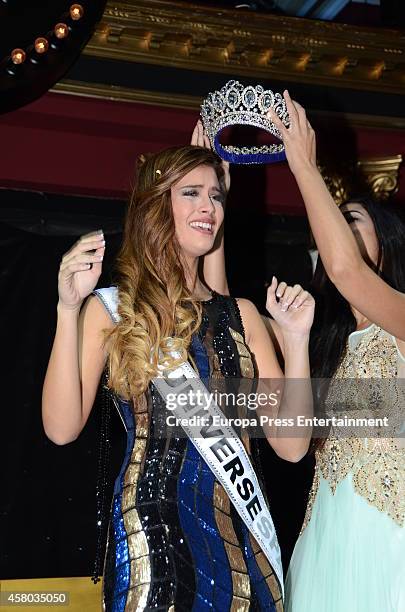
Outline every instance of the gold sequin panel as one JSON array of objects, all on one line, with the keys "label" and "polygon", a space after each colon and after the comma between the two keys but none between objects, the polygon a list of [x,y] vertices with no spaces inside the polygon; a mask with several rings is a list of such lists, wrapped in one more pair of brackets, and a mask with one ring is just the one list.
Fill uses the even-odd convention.
[{"label": "gold sequin panel", "polygon": [[254,367],[251,354],[248,348],[245,343],[242,335],[238,332],[229,327],[229,329],[231,336],[235,342],[239,357],[240,367],[242,377],[250,378],[254,378]]},{"label": "gold sequin panel", "polygon": [[151,572],[149,550],[145,532],[142,527],[139,515],[136,509],[136,493],[139,476],[143,466],[149,429],[149,418],[146,395],[142,395],[139,399],[134,400],[134,414],[136,426],[136,438],[129,463],[124,476],[124,486],[121,505],[125,529],[128,536],[128,544],[130,563],[130,581],[125,610],[131,612],[142,610],[146,607],[151,580]]},{"label": "gold sequin panel", "polygon": [[265,579],[268,587],[272,595],[276,608],[276,612],[283,612],[283,607],[282,594],[277,579],[269,562],[258,543],[251,533],[249,533],[249,537],[250,541],[257,565]]},{"label": "gold sequin panel", "polygon": [[[229,331],[233,340],[234,340],[239,357],[240,370],[242,377],[247,379],[245,384],[241,385],[240,392],[245,393],[247,396],[252,390],[252,381],[248,379],[253,379],[255,375],[255,368],[250,350],[245,343],[243,337],[240,333],[229,327]],[[240,436],[247,451],[250,455],[250,443],[248,431],[244,427],[240,432]],[[237,409],[237,417],[242,419],[249,416],[246,406],[241,406],[238,402]]]},{"label": "gold sequin panel", "polygon": [[239,546],[239,542],[233,527],[232,519],[230,515],[230,501],[228,496],[221,485],[217,482],[214,483],[214,509],[217,526],[220,534],[223,539],[226,552],[230,565],[232,573],[233,595],[230,609],[235,612],[248,612],[250,604],[251,591],[250,588],[250,581],[242,552]]}]

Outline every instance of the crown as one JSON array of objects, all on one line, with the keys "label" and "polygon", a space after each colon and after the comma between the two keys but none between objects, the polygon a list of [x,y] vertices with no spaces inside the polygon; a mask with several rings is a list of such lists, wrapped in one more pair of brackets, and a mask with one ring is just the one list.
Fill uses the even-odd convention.
[{"label": "crown", "polygon": [[273,109],[285,125],[289,126],[289,119],[285,101],[281,94],[266,90],[260,85],[253,86],[249,85],[245,87],[237,81],[231,79],[219,90],[208,94],[201,107],[201,118],[212,147],[223,160],[238,164],[258,164],[279,162],[286,159],[283,143],[249,147],[240,147],[228,145],[222,145],[219,141],[219,136],[223,128],[234,125],[249,125],[265,130],[280,140],[282,140],[281,134],[267,116],[268,109]]}]

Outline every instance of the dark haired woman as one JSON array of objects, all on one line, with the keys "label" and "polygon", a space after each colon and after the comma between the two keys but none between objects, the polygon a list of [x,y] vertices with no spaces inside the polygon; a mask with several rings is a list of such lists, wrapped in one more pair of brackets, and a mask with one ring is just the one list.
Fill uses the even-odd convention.
[{"label": "dark haired woman", "polygon": [[[399,220],[389,211],[367,199],[353,200],[338,209],[328,191],[316,165],[314,133],[307,120],[304,109],[285,93],[291,124],[287,129],[272,112],[270,116],[282,134],[289,164],[302,194],[313,234],[320,256],[315,278],[315,285],[319,298],[312,341],[311,366],[313,376],[333,379],[326,398],[325,411],[332,416],[335,398],[347,408],[348,416],[376,416],[387,416],[390,427],[368,432],[331,430],[327,438],[317,443],[315,477],[303,529],[295,547],[287,581],[287,611],[292,612],[397,612],[405,610],[405,490],[404,396],[399,379],[405,377],[405,230]],[[380,379],[379,390],[375,379]]]},{"label": "dark haired woman", "polygon": [[[165,403],[154,381],[162,364],[167,368],[191,361],[203,379],[258,377],[276,380],[278,385],[283,377],[262,320],[252,303],[210,293],[198,276],[199,258],[210,252],[223,222],[224,172],[220,158],[200,146],[175,147],[150,156],[141,166],[126,218],[122,247],[118,259],[118,286],[96,291],[82,307],[84,300],[93,292],[100,274],[105,245],[101,232],[82,237],[64,257],[60,267],[57,329],[43,390],[43,420],[46,434],[59,445],[75,440],[87,421],[106,362],[109,370],[109,386],[113,390],[128,436],[127,453],[115,486],[104,574],[104,610],[167,610],[282,610],[281,586],[260,545],[250,533],[221,484],[190,439],[165,429]],[[308,378],[308,339],[313,316],[313,298],[297,287],[290,308],[282,308],[275,298],[277,283],[274,279],[268,294],[268,308],[284,332],[286,378]],[[306,453],[311,431],[300,438],[286,439],[271,427],[265,428],[270,445],[284,458],[295,461]],[[252,480],[241,479],[240,461],[227,466],[238,483],[240,496],[247,501],[252,492]],[[308,395],[292,408],[307,413],[312,407]],[[250,510],[252,519],[263,510],[254,498]],[[287,392],[283,393],[280,410],[291,409]],[[248,439],[245,454],[251,450]],[[231,451],[224,447],[222,457]]]}]

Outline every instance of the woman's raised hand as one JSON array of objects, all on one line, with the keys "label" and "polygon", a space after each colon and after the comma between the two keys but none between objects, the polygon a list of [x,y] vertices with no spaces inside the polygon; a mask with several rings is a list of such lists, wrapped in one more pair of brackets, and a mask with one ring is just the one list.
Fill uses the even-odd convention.
[{"label": "woman's raised hand", "polygon": [[315,133],[306,116],[305,109],[298,103],[292,100],[287,90],[283,93],[289,115],[290,123],[289,127],[286,127],[276,113],[271,108],[268,112],[268,116],[271,121],[278,129],[282,137],[285,148],[286,157],[291,170],[295,176],[303,167],[316,167],[316,144]]},{"label": "woman's raised hand", "polygon": [[305,335],[309,334],[313,322],[315,301],[311,294],[303,289],[300,285],[289,286],[284,282],[279,283],[274,276],[271,284],[268,288],[267,295],[266,309],[273,318],[279,325],[283,333],[288,333],[301,335]]},{"label": "woman's raised hand", "polygon": [[102,264],[105,248],[105,242],[102,230],[83,235],[63,257],[60,266],[58,278],[59,305],[66,309],[74,310],[80,308],[85,298],[89,296],[96,286],[102,270]]},{"label": "woman's raised hand", "polygon": [[[202,122],[198,120],[194,128],[191,139],[191,145],[203,147],[211,150],[212,149],[210,141],[204,129]],[[224,171],[224,179],[226,194],[229,191],[231,182],[230,173],[230,167],[229,163],[223,160],[222,164]]]}]

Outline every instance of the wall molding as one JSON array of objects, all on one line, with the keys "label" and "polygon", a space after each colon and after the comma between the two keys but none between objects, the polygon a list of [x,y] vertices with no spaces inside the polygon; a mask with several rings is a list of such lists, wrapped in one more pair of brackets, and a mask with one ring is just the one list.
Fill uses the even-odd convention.
[{"label": "wall molding", "polygon": [[[184,109],[198,111],[202,101],[202,97],[196,96],[163,92],[156,92],[98,83],[90,83],[65,79],[56,84],[50,91],[54,93],[58,93],[103,99],[106,100],[146,104],[163,107]],[[324,120],[343,121],[353,127],[359,128],[363,127],[375,129],[405,130],[405,117],[397,117],[351,113],[340,113],[332,111],[325,111],[311,110],[309,107],[308,112],[312,118],[318,118]]]},{"label": "wall molding", "polygon": [[288,17],[245,10],[231,10],[163,0],[130,0],[113,2],[109,0],[103,17],[84,52],[92,56],[208,72],[223,73],[235,77],[264,80],[279,80],[390,93],[405,93],[405,32],[401,30],[374,29],[300,18]]},{"label": "wall molding", "polygon": [[358,160],[355,168],[344,171],[331,167],[326,167],[320,166],[321,172],[331,194],[337,204],[339,205],[348,200],[353,193],[353,182],[356,178],[361,178],[366,186],[370,189],[376,199],[385,202],[398,191],[399,185],[399,171],[403,158],[401,154],[396,155],[362,158]]}]

